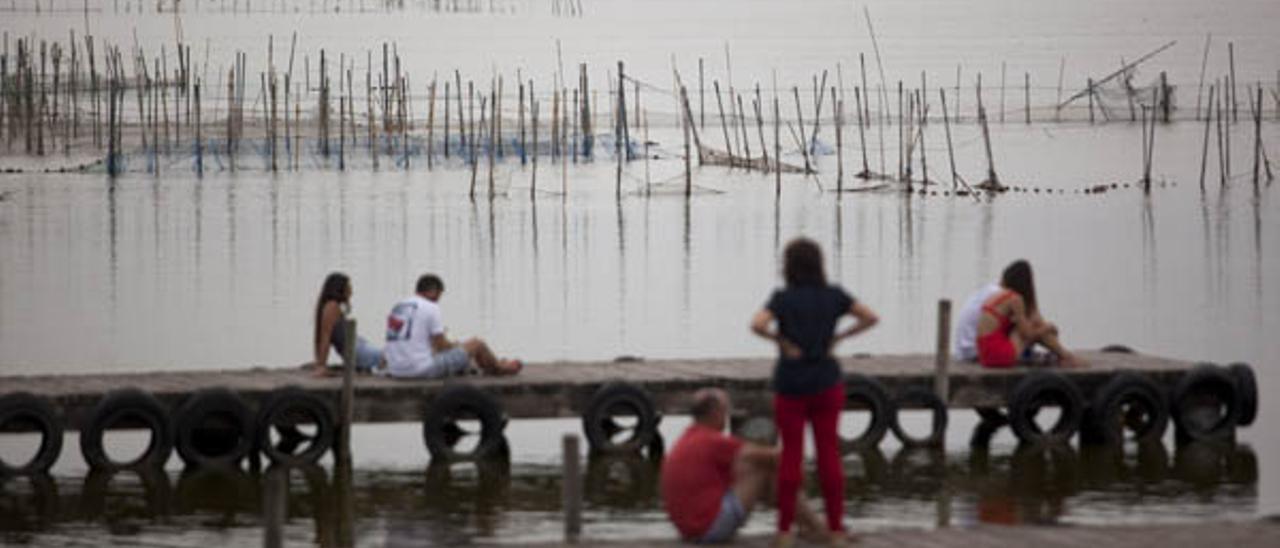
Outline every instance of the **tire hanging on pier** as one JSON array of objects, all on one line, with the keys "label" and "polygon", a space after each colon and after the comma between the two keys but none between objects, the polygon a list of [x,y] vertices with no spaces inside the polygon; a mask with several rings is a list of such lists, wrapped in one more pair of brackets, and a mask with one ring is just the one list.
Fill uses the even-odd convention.
[{"label": "tire hanging on pier", "polygon": [[[934,448],[943,446],[948,422],[948,411],[946,405],[933,391],[921,388],[914,388],[905,391],[894,398],[891,428],[896,438],[907,448],[928,447]],[[928,435],[921,437],[912,436],[903,426],[901,420],[902,410],[913,405],[921,405],[932,413],[931,427]]]},{"label": "tire hanging on pier", "polygon": [[29,427],[40,434],[40,446],[29,461],[22,463],[9,463],[0,458],[0,475],[19,475],[44,473],[54,464],[60,455],[63,439],[63,422],[46,400],[29,393],[18,392],[0,397],[0,431]]},{"label": "tire hanging on pier", "polygon": [[1222,442],[1232,439],[1242,408],[1238,392],[1236,377],[1226,369],[1210,364],[1200,364],[1184,374],[1175,386],[1171,402],[1173,419],[1177,429],[1177,437],[1183,441]]},{"label": "tire hanging on pier", "polygon": [[242,398],[229,389],[218,387],[199,390],[190,396],[178,410],[175,420],[175,446],[182,459],[190,466],[213,467],[234,467],[253,450],[254,442],[254,421],[250,410]]},{"label": "tire hanging on pier", "polygon": [[[636,385],[619,381],[606,384],[597,390],[586,407],[583,416],[583,429],[592,452],[607,453],[632,453],[648,446],[657,433],[657,429],[661,419],[649,394]],[[631,416],[631,425],[619,425],[615,417]],[[616,437],[629,430],[630,435],[620,440]]]},{"label": "tire hanging on pier", "polygon": [[[1032,444],[1049,444],[1067,443],[1081,426],[1084,410],[1084,401],[1080,390],[1071,380],[1060,374],[1048,371],[1033,371],[1016,384],[1009,397],[1008,414],[1011,428],[1021,442]],[[1035,417],[1045,405],[1057,405],[1061,411],[1058,419],[1053,426],[1046,430],[1036,423]]]},{"label": "tire hanging on pier", "polygon": [[863,432],[852,438],[840,437],[840,448],[842,454],[876,448],[890,427],[890,423],[894,414],[893,404],[883,386],[873,378],[855,373],[845,375],[845,409],[864,409],[868,411],[870,418],[867,426]]},{"label": "tire hanging on pier", "polygon": [[1131,432],[1133,440],[1140,443],[1152,440],[1158,440],[1163,436],[1169,422],[1168,401],[1163,389],[1146,376],[1131,371],[1121,371],[1112,376],[1095,394],[1091,405],[1086,413],[1085,424],[1082,430],[1082,441],[1106,445],[1119,445],[1126,441],[1126,432]]},{"label": "tire hanging on pier", "polygon": [[1240,412],[1237,423],[1238,426],[1250,426],[1256,418],[1258,401],[1257,384],[1255,376],[1251,367],[1244,363],[1234,363],[1228,366],[1228,371],[1232,374],[1236,381],[1238,398],[1240,403]]},{"label": "tire hanging on pier", "polygon": [[[255,437],[257,448],[274,463],[289,466],[302,466],[314,463],[333,446],[336,436],[335,414],[330,402],[297,386],[286,386],[273,391],[262,402],[256,421],[256,432]],[[277,441],[272,439],[273,431],[280,437]],[[298,425],[309,425],[304,432]]]},{"label": "tire hanging on pier", "polygon": [[[82,428],[80,438],[81,451],[86,462],[92,469],[110,472],[126,469],[141,470],[163,467],[172,452],[173,442],[168,410],[151,394],[135,388],[126,388],[107,393],[93,410],[90,421]],[[150,441],[145,451],[135,459],[128,461],[115,461],[107,454],[103,443],[105,431],[119,425],[144,428],[150,432]]]},{"label": "tire hanging on pier", "polygon": [[[433,460],[454,461],[484,460],[500,456],[507,450],[504,431],[507,420],[499,402],[490,395],[470,384],[456,384],[446,387],[428,403],[423,422],[423,438]],[[479,424],[479,432],[468,432],[458,425],[458,420],[476,420]],[[472,435],[479,436],[471,450],[462,450],[458,444],[463,438]]]}]

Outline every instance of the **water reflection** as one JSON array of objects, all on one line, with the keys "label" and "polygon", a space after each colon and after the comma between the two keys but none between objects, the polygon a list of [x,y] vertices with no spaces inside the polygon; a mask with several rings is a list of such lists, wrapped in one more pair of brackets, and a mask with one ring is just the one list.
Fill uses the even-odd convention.
[{"label": "water reflection", "polygon": [[[70,494],[49,476],[0,478],[0,532],[7,538],[95,535],[96,527],[82,528],[79,523],[97,524],[110,534],[122,536],[183,531],[188,528],[234,532],[238,538],[259,539],[267,487],[275,480],[284,486],[287,508],[286,537],[323,546],[349,545],[366,535],[384,536],[390,546],[457,545],[487,538],[542,538],[559,530],[561,477],[558,465],[514,465],[506,458],[454,464],[435,461],[420,473],[332,470],[316,467],[272,468],[262,473],[219,469],[188,469],[177,475],[175,488],[168,473],[157,470],[88,475]],[[995,523],[1056,523],[1067,517],[1174,516],[1202,513],[1201,507],[1221,515],[1251,515],[1255,504],[1259,462],[1250,447],[1236,444],[1188,444],[1171,451],[1159,443],[1127,447],[1020,446],[1011,448],[980,445],[950,454],[928,449],[897,449],[889,458],[879,449],[853,453],[846,458],[846,489],[852,520],[894,512],[902,521],[923,518],[945,526],[953,520]],[[613,528],[634,521],[642,526],[662,517],[659,491],[660,451],[648,458],[637,455],[592,455],[585,464],[584,481],[588,528],[602,518]]]}]

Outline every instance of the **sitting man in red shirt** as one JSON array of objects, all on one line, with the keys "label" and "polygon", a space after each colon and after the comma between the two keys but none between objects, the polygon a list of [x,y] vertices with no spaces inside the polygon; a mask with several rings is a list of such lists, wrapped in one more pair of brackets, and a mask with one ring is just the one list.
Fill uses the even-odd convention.
[{"label": "sitting man in red shirt", "polygon": [[[730,401],[727,393],[719,389],[704,389],[696,392],[691,412],[694,420],[667,455],[662,468],[661,488],[666,512],[684,539],[697,542],[725,542],[731,540],[757,502],[771,496],[770,489],[773,483],[779,452],[778,448],[750,443],[723,433],[730,414]],[[797,516],[800,523],[820,536],[825,536],[825,527],[801,499],[797,506]]]}]

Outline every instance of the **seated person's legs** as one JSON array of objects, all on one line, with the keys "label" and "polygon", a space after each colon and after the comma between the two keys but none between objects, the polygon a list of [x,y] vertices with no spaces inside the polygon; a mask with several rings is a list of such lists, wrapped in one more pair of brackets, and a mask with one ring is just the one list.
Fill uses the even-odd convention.
[{"label": "seated person's legs", "polygon": [[499,360],[483,340],[473,337],[463,342],[461,346],[470,357],[474,359],[478,367],[486,374],[499,375],[511,375],[519,372],[523,365],[517,360]]}]

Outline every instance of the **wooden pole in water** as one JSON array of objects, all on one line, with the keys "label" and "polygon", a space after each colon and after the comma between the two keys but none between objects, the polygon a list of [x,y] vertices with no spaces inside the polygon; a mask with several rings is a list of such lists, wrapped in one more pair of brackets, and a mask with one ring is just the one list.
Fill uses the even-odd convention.
[{"label": "wooden pole in water", "polygon": [[263,504],[263,521],[264,525],[263,538],[263,548],[281,548],[284,544],[284,538],[283,527],[287,514],[288,487],[287,476],[289,472],[288,468],[277,468],[269,471],[266,475]]},{"label": "wooden pole in water", "polygon": [[842,118],[843,104],[843,100],[836,100],[835,91],[833,87],[833,99],[832,103],[834,124],[836,136],[837,162],[837,191],[843,193],[843,122]]},{"label": "wooden pole in water", "polygon": [[1065,71],[1065,57],[1062,57],[1060,61],[1060,65],[1057,92],[1057,97],[1055,105],[1055,121],[1061,122],[1062,96],[1063,82]]},{"label": "wooden pole in water", "polygon": [[1226,175],[1229,180],[1232,171],[1231,168],[1232,153],[1231,140],[1231,123],[1235,122],[1235,109],[1237,105],[1235,95],[1235,80],[1233,76],[1230,81],[1232,96],[1231,106],[1232,110],[1230,117],[1224,116],[1224,130],[1223,134],[1225,145],[1225,149]]},{"label": "wooden pole in water", "polygon": [[1237,84],[1234,57],[1234,43],[1229,41],[1228,46],[1230,77],[1229,84],[1230,92],[1231,122],[1234,123],[1238,122],[1238,105],[1236,92]]},{"label": "wooden pole in water", "polygon": [[764,132],[764,126],[760,100],[759,88],[757,86],[757,91],[756,96],[753,100],[753,109],[756,117],[760,149],[762,154],[763,166],[762,170],[766,173],[768,172],[769,158]]},{"label": "wooden pole in water", "polygon": [[495,191],[495,179],[494,175],[496,150],[498,141],[497,133],[498,123],[498,96],[491,86],[491,93],[489,103],[491,113],[489,123],[489,145],[487,154],[488,164],[488,189],[490,202],[494,201]]},{"label": "wooden pole in water", "polygon": [[580,470],[580,460],[579,439],[576,434],[565,434],[562,439],[562,459],[563,467],[562,490],[562,505],[564,509],[565,537],[568,542],[572,543],[576,542],[581,532],[582,493],[582,478]]},{"label": "wooden pole in water", "polygon": [[643,116],[644,159],[645,179],[645,193],[646,197],[651,196],[650,171],[650,150],[649,127],[646,111]]},{"label": "wooden pole in water", "polygon": [[1223,128],[1226,109],[1226,104],[1230,100],[1224,87],[1223,91],[1220,95],[1219,100],[1216,104],[1217,110],[1216,124],[1217,144],[1220,178],[1220,186],[1224,188],[1227,182],[1229,168],[1229,164],[1227,159],[1228,155],[1225,148],[1225,140]]},{"label": "wooden pole in water", "polygon": [[812,172],[811,166],[805,133],[802,110],[798,91],[798,87],[793,86],[793,94],[796,107],[798,120],[797,123],[800,129],[800,135],[799,139],[804,165],[804,170],[806,175]]},{"label": "wooden pole in water", "polygon": [[704,74],[704,59],[699,56],[699,88],[700,110],[700,128],[705,130],[705,97]]},{"label": "wooden pole in water", "polygon": [[520,139],[520,148],[519,152],[522,165],[526,165],[527,161],[526,146],[527,148],[525,120],[525,88],[524,83],[521,79],[518,83],[518,128]]},{"label": "wooden pole in water", "polygon": [[944,127],[946,136],[953,191],[958,188],[958,176],[955,163],[950,126],[947,109],[945,90],[940,87],[939,90],[941,102],[943,110]]},{"label": "wooden pole in water", "polygon": [[1005,103],[1006,81],[1006,63],[1002,61],[1001,68],[1001,83],[1000,106],[1000,120],[1001,124],[1005,124]]},{"label": "wooden pole in water", "polygon": [[919,126],[918,131],[919,145],[921,154],[922,182],[922,186],[928,184],[927,158],[925,136],[925,128],[928,116],[928,110],[927,105],[923,105],[922,97],[925,94],[921,91],[916,92],[920,98],[918,98],[917,103],[922,105],[919,109]]},{"label": "wooden pole in water", "polygon": [[1256,96],[1256,101],[1251,104],[1254,121],[1255,131],[1255,141],[1252,180],[1255,191],[1257,190],[1260,176],[1261,160],[1263,150],[1261,136],[1261,117],[1263,101],[1262,85],[1259,83],[1257,87]]},{"label": "wooden pole in water", "polygon": [[684,142],[685,186],[685,199],[691,198],[692,176],[691,168],[692,162],[692,156],[690,139],[691,127],[693,121],[689,115],[687,92],[685,86],[681,85],[680,89],[681,101],[683,106],[682,123]]},{"label": "wooden pole in water", "polygon": [[1167,73],[1161,70],[1160,77],[1159,100],[1157,104],[1161,110],[1163,122],[1167,124],[1170,120],[1171,105],[1169,99],[1169,93],[1170,89],[1167,83]]},{"label": "wooden pole in water", "polygon": [[1094,104],[1094,95],[1093,82],[1092,78],[1087,78],[1088,95],[1089,121],[1091,125],[1095,123]]},{"label": "wooden pole in water", "polygon": [[745,165],[749,166],[751,158],[749,143],[749,139],[745,114],[742,102],[742,95],[738,94],[736,98],[738,119],[742,122],[739,125],[741,131],[744,159]]},{"label": "wooden pole in water", "polygon": [[532,130],[532,162],[531,175],[530,198],[531,200],[535,198],[536,190],[538,158],[539,150],[538,123],[539,105],[533,93],[532,79],[530,82],[530,103]]},{"label": "wooden pole in water", "polygon": [[857,175],[864,179],[870,179],[870,174],[866,147],[865,130],[864,107],[863,94],[861,89],[855,89],[855,98],[858,117],[858,125],[862,162],[862,171]]},{"label": "wooden pole in water", "polygon": [[1029,72],[1024,72],[1024,102],[1025,124],[1029,126],[1031,122],[1030,105],[1030,85]]},{"label": "wooden pole in water", "polygon": [[1203,192],[1205,188],[1205,179],[1207,167],[1207,156],[1209,145],[1209,141],[1211,121],[1213,117],[1213,106],[1215,98],[1215,86],[1211,86],[1207,104],[1209,111],[1208,116],[1205,117],[1205,123],[1204,136],[1202,148],[1202,159],[1199,182],[1200,190]]},{"label": "wooden pole in water", "polygon": [[197,79],[194,90],[196,99],[195,107],[196,111],[196,177],[204,177],[204,139],[201,133],[200,112],[200,81]]},{"label": "wooden pole in water", "polygon": [[[434,75],[430,88],[428,101],[427,142],[427,147],[426,152],[428,169],[432,170],[434,162],[433,158],[434,154],[434,119],[436,102],[437,84],[437,80]],[[521,132],[523,141],[523,115],[521,118]],[[522,157],[524,143],[522,141]],[[521,106],[523,111],[523,102]]]},{"label": "wooden pole in water", "polygon": [[1196,120],[1199,121],[1201,116],[1201,106],[1204,84],[1204,79],[1206,71],[1210,48],[1212,33],[1206,35],[1204,51],[1202,58],[1202,64],[1199,78],[1196,109]]},{"label": "wooden pole in water", "polygon": [[901,182],[904,178],[905,173],[904,164],[905,155],[904,144],[904,122],[903,117],[904,111],[903,90],[902,81],[899,79],[897,88],[898,104],[897,118],[898,126],[898,158],[897,179]]},{"label": "wooden pole in water", "polygon": [[[475,138],[476,123],[474,115],[474,108],[469,113],[470,122],[470,127],[468,132],[471,136],[468,149],[468,156],[471,166],[471,174],[469,194],[469,199],[474,203],[475,195],[475,190],[477,179],[476,137]],[[482,97],[481,113],[482,119],[484,115],[484,97]],[[483,126],[483,119],[481,123]]]},{"label": "wooden pole in water", "polygon": [[718,80],[713,82],[722,129],[725,145],[725,150],[729,160],[729,166],[733,167],[735,163],[733,153],[731,142],[729,135],[726,119],[724,114],[723,103],[721,96]]},{"label": "wooden pole in water", "polygon": [[448,159],[450,155],[450,149],[449,145],[450,137],[450,85],[446,78],[444,85],[444,109],[443,123],[444,139],[442,145],[444,158]]},{"label": "wooden pole in water", "polygon": [[775,198],[780,197],[782,163],[780,141],[780,124],[781,126],[779,100],[775,89],[773,102],[774,110],[774,140],[775,162]]},{"label": "wooden pole in water", "polygon": [[949,387],[950,334],[951,300],[943,299],[938,302],[937,344],[935,354],[935,380],[934,385],[935,393],[944,405],[948,404],[950,392]]},{"label": "wooden pole in water", "polygon": [[342,389],[341,388],[337,446],[336,444],[336,459],[340,466],[350,467],[352,458],[350,433],[354,417],[354,378],[356,366],[356,346],[358,341],[356,333],[357,323],[354,318],[343,318],[346,339],[343,360]]}]

